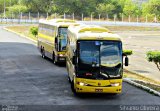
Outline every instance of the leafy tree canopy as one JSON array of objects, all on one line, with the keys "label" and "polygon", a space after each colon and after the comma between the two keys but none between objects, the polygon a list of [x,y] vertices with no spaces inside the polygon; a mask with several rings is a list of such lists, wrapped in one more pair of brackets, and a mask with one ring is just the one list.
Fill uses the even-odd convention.
[{"label": "leafy tree canopy", "polygon": [[147,52],[147,60],[150,62],[154,62],[159,70],[160,72],[160,51],[151,51]]}]

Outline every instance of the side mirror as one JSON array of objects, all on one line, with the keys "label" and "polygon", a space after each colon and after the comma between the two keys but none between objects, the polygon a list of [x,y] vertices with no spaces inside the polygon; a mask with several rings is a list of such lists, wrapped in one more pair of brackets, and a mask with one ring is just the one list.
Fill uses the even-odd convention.
[{"label": "side mirror", "polygon": [[129,59],[126,55],[125,60],[125,66],[128,66],[129,64]]},{"label": "side mirror", "polygon": [[74,57],[73,55],[72,62],[75,66],[77,60],[75,55]]},{"label": "side mirror", "polygon": [[124,53],[122,53],[123,58],[124,56],[128,56]]}]

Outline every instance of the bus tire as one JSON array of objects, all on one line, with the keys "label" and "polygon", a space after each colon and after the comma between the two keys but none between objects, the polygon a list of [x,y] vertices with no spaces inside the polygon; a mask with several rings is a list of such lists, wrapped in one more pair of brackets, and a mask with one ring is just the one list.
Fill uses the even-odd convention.
[{"label": "bus tire", "polygon": [[41,50],[41,54],[42,58],[46,59],[45,58],[45,51],[43,47]]},{"label": "bus tire", "polygon": [[67,61],[66,63],[66,67],[68,74],[67,72],[68,82],[71,83],[71,80],[69,76],[69,72],[67,64]]},{"label": "bus tire", "polygon": [[78,97],[81,97],[81,94],[77,92],[76,91],[74,86],[74,82],[72,80],[71,84],[71,88],[74,95]]},{"label": "bus tire", "polygon": [[74,79],[71,83],[71,88],[72,92],[76,95],[77,93],[74,86]]},{"label": "bus tire", "polygon": [[71,80],[68,74],[68,82],[71,83]]},{"label": "bus tire", "polygon": [[53,51],[53,55],[52,59],[54,64],[57,65],[58,63],[57,61],[56,63],[55,55]]},{"label": "bus tire", "polygon": [[111,96],[115,96],[119,94],[116,93],[110,93]]}]

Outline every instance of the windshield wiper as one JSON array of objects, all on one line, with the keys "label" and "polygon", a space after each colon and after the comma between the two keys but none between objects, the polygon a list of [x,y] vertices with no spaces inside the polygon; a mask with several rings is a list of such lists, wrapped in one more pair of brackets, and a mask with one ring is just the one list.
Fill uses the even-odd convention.
[{"label": "windshield wiper", "polygon": [[100,72],[101,75],[106,77],[109,78],[110,78],[109,74]]}]

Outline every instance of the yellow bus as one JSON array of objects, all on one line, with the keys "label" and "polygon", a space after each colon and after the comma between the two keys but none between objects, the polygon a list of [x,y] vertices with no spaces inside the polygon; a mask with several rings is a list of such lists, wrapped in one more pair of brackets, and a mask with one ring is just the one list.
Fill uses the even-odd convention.
[{"label": "yellow bus", "polygon": [[[83,25],[79,26],[70,26],[68,29],[68,40],[66,50],[66,65],[68,73],[68,78],[71,84],[71,88],[72,90],[75,94],[80,93],[109,93],[116,94],[121,93],[122,89],[122,85],[123,65],[122,42],[119,36],[108,31],[108,29],[98,26],[92,26]],[[128,58],[126,55],[125,61],[125,65],[128,66]]]},{"label": "yellow bus", "polygon": [[38,47],[40,51],[41,55],[43,58],[47,57],[53,60],[55,64],[57,63],[64,62],[65,64],[65,56],[67,40],[67,30],[70,25],[78,25],[75,21],[66,19],[54,19],[52,20],[40,20],[39,23],[38,40]]}]

